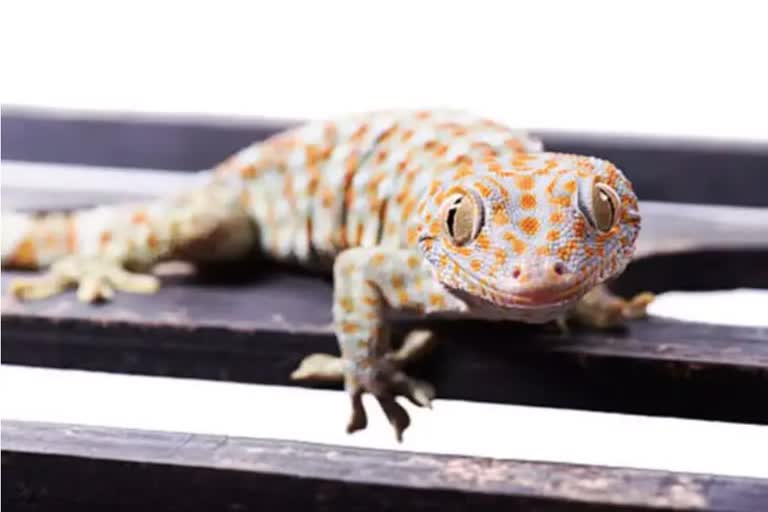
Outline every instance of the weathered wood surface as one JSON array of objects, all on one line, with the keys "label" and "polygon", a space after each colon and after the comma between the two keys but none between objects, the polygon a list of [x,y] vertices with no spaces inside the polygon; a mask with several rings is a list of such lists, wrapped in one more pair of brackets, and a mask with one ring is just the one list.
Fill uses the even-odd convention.
[{"label": "weathered wood surface", "polygon": [[768,480],[575,465],[385,451],[272,440],[15,421],[2,422],[3,467],[3,505],[32,510],[69,506],[113,506],[117,500],[121,508],[152,507],[191,510],[231,509],[238,510],[257,509],[388,510],[430,509],[441,510],[649,510],[668,509],[758,511],[768,502]]}]

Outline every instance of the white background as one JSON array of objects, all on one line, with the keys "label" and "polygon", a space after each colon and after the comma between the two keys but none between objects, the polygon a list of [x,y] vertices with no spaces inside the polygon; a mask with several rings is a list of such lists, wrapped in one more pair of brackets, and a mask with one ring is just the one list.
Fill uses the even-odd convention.
[{"label": "white background", "polygon": [[392,107],[445,106],[467,108],[521,127],[768,140],[767,16],[759,1],[696,2],[670,1],[617,2],[571,1],[378,1],[158,2],[17,1],[4,1],[1,33],[3,53],[2,103],[86,109],[257,115],[287,118],[317,118],[345,112]]}]

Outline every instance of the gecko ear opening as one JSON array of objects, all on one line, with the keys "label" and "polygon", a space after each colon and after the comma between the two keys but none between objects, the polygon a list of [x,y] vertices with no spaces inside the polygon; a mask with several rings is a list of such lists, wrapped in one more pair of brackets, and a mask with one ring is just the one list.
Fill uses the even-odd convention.
[{"label": "gecko ear opening", "polygon": [[482,213],[477,203],[471,195],[461,194],[457,194],[449,197],[444,206],[442,215],[444,232],[455,245],[462,246],[474,239],[477,235],[480,229],[482,221]]}]

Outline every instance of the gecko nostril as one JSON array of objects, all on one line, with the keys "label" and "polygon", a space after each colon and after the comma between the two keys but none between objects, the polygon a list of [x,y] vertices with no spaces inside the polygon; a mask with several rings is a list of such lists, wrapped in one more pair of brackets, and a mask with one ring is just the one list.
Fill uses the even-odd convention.
[{"label": "gecko nostril", "polygon": [[556,262],[553,267],[553,271],[558,275],[562,275],[566,273],[565,266],[560,262]]},{"label": "gecko nostril", "polygon": [[519,267],[515,267],[512,271],[512,276],[514,279],[518,279],[520,277],[521,273],[521,271]]}]

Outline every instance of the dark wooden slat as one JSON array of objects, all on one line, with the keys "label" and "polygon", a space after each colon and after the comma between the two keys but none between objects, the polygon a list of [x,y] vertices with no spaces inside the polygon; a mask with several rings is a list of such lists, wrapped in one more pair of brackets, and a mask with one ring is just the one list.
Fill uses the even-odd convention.
[{"label": "dark wooden slat", "polygon": [[[253,119],[220,119],[183,116],[115,115],[94,116],[68,112],[37,111],[5,107],[1,117],[3,159],[190,170],[208,168],[238,149],[295,123]],[[550,150],[596,155],[611,160],[628,173],[641,199],[751,206],[767,206],[768,200],[763,192],[768,168],[768,143],[735,143],[701,140],[683,140],[542,132],[538,134]]]},{"label": "dark wooden slat", "polygon": [[[431,323],[444,343],[422,363],[413,368],[413,373],[436,382],[440,397],[768,423],[768,406],[764,400],[713,400],[713,396],[768,397],[768,333],[765,329],[702,325],[660,320],[633,322],[625,332],[601,333],[577,330],[565,337],[552,330],[534,326],[472,322]],[[291,384],[287,376],[305,354],[316,352],[338,352],[330,326],[330,281],[268,267],[260,274],[232,272],[234,281],[193,276],[168,279],[157,296],[120,295],[115,302],[96,307],[79,304],[70,294],[39,302],[20,304],[5,298],[3,305],[2,359],[7,363],[232,380],[273,384]],[[3,274],[3,288],[14,273]],[[400,332],[413,324],[402,322]]]},{"label": "dark wooden slat", "polygon": [[67,506],[107,506],[119,502],[123,508],[148,507],[193,510],[240,509],[411,510],[643,510],[676,509],[758,511],[768,500],[768,480],[615,468],[371,450],[304,443],[181,433],[169,433],[16,421],[4,421],[2,427],[3,465],[3,505],[36,509]]}]

